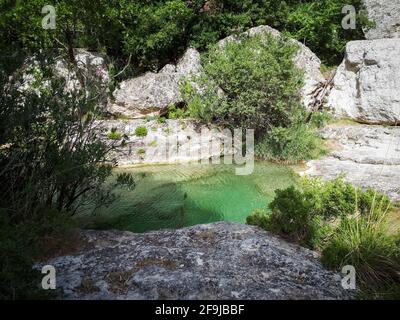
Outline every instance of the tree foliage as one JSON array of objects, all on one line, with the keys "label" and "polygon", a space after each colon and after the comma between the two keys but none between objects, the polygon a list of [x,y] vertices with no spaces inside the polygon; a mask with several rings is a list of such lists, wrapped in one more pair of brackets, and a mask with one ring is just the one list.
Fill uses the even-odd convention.
[{"label": "tree foliage", "polygon": [[[298,49],[296,45],[284,39],[276,38],[269,34],[248,37],[244,36],[240,40],[227,43],[223,49],[216,46],[203,56],[203,74],[195,79],[194,89],[186,83],[183,88],[183,93],[187,101],[189,112],[194,116],[202,118],[208,122],[212,121],[228,127],[254,128],[257,133],[269,130],[276,126],[287,126],[297,121],[302,115],[304,110],[301,101],[300,94],[303,78],[302,71],[294,65],[294,56]],[[195,90],[196,86],[200,90]]]},{"label": "tree foliage", "polygon": [[19,50],[23,48],[29,51],[55,47],[67,49],[71,55],[71,47],[86,47],[93,50],[102,51],[117,59],[125,61],[129,56],[136,67],[155,69],[176,58],[189,45],[203,50],[225,36],[262,24],[267,24],[303,42],[319,55],[326,64],[335,64],[341,61],[344,47],[347,41],[363,38],[362,27],[366,25],[365,19],[359,13],[356,30],[344,30],[340,24],[344,16],[341,12],[343,5],[353,4],[360,13],[362,0],[305,0],[300,2],[296,0],[277,1],[273,0],[195,0],[191,1],[181,0],[156,0],[152,1],[142,0],[55,0],[51,3],[57,10],[56,30],[44,30],[40,24],[44,16],[41,12],[42,6],[49,4],[44,0],[1,0],[0,5],[0,46],[12,46]]}]

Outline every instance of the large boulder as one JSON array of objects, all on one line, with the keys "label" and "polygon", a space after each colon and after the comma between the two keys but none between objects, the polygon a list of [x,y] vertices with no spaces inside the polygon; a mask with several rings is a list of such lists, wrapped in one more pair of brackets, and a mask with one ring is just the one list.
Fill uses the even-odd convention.
[{"label": "large boulder", "polygon": [[[58,56],[53,59],[49,59],[45,61],[51,68],[54,76],[65,80],[65,85],[64,89],[67,93],[82,89],[83,85],[89,90],[98,90],[98,97],[100,102],[104,105],[106,104],[108,95],[108,88],[110,81],[107,64],[105,57],[98,53],[90,52],[84,49],[74,49],[75,65],[68,61],[65,56]],[[31,90],[36,91],[41,88],[45,88],[49,85],[49,81],[40,79],[42,72],[41,65],[35,56],[27,58],[20,70],[22,73],[22,83],[19,87],[20,91]],[[40,80],[40,87],[35,83]]]},{"label": "large boulder", "polygon": [[45,263],[55,267],[57,274],[57,287],[63,289],[66,299],[252,299],[348,299],[353,297],[354,291],[344,290],[341,285],[341,276],[323,268],[315,252],[288,243],[256,227],[223,222],[173,230],[158,231],[141,234],[119,231],[83,231],[82,236],[87,242],[78,252],[50,260]]},{"label": "large boulder", "polygon": [[389,38],[400,38],[400,0],[363,0],[364,5],[367,11],[369,20],[375,23],[375,26],[365,31],[365,35],[368,40],[376,39]]},{"label": "large boulder", "polygon": [[111,114],[124,116],[131,118],[139,118],[151,114],[157,114],[170,105],[180,102],[179,84],[182,78],[197,74],[201,68],[200,59],[200,55],[196,49],[188,49],[176,65],[169,64],[165,66],[158,72],[148,72],[143,75],[122,82],[117,90],[113,93],[114,99],[109,103],[108,110]]},{"label": "large boulder", "polygon": [[346,47],[346,55],[344,60],[338,69],[333,81],[333,88],[328,98],[328,106],[339,116],[348,117],[360,122],[372,124],[389,124],[394,125],[399,123],[400,119],[400,39],[383,39],[379,40],[357,41],[349,42]]},{"label": "large boulder", "polygon": [[[308,47],[294,39],[289,40],[298,45],[299,49],[295,58],[295,62],[296,66],[304,71],[304,85],[301,91],[304,104],[308,109],[312,109],[319,98],[320,89],[325,80],[320,70],[321,64],[320,60]],[[263,25],[249,29],[244,34],[251,36],[268,33],[275,37],[281,37],[281,33],[279,31],[268,26]],[[233,35],[221,40],[218,44],[219,48],[223,48],[225,44],[231,41],[238,41],[239,37],[235,35]]]}]

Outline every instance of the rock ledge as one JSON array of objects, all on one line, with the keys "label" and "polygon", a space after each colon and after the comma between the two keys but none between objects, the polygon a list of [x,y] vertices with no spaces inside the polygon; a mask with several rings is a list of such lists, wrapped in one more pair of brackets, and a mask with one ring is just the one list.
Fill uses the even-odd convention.
[{"label": "rock ledge", "polygon": [[315,252],[287,243],[256,227],[224,222],[220,222],[175,230],[158,231],[142,234],[118,231],[83,231],[82,234],[88,243],[77,254],[55,258],[45,263],[55,266],[57,273],[57,286],[62,288],[67,299],[347,299],[352,297],[352,293],[341,288],[339,275],[326,270],[321,265]]}]

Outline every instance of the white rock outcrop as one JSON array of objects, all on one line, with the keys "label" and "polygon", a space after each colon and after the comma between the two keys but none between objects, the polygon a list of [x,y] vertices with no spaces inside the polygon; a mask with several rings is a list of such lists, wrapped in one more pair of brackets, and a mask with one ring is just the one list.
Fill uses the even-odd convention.
[{"label": "white rock outcrop", "polygon": [[[108,137],[113,130],[119,134],[119,138],[114,141],[117,148],[110,153],[110,157],[116,159],[119,166],[126,166],[138,164],[160,164],[183,163],[205,159],[210,159],[214,158],[218,159],[222,156],[229,156],[235,154],[240,147],[234,144],[230,147],[224,146],[222,142],[227,141],[233,141],[229,130],[223,130],[213,125],[208,126],[193,120],[176,120],[168,119],[163,124],[155,120],[147,121],[143,119],[133,119],[129,120],[100,120],[97,127],[100,128],[100,136],[107,142],[114,142]],[[143,136],[137,136],[135,130],[139,127],[146,128],[147,133]]]},{"label": "white rock outcrop", "polygon": [[[304,105],[309,109],[311,109],[318,98],[319,89],[325,80],[320,70],[321,64],[320,60],[308,47],[294,39],[290,40],[299,46],[299,49],[295,58],[295,62],[296,66],[304,71],[304,84],[301,92]],[[275,37],[280,37],[281,33],[277,30],[265,25],[252,28],[244,33],[250,36],[269,33]],[[231,41],[238,41],[238,36],[232,35],[218,42],[218,47],[223,48],[225,44]]]},{"label": "white rock outcrop", "polygon": [[328,107],[333,110],[336,115],[350,118],[363,123],[376,124],[386,124],[395,125],[400,123],[400,39],[378,39],[380,40],[356,41],[352,41],[347,44],[345,59],[339,67],[333,81],[333,88],[328,98]]},{"label": "white rock outcrop", "polygon": [[161,69],[158,73],[153,72],[149,72],[139,76],[122,82],[117,90],[113,93],[114,99],[108,106],[108,110],[111,114],[123,116],[131,118],[140,118],[152,114],[157,114],[170,105],[180,102],[179,84],[182,79],[198,73],[201,67],[200,60],[200,55],[198,51],[194,49],[188,49],[176,65],[168,64]]},{"label": "white rock outcrop", "polygon": [[323,138],[330,141],[330,144],[336,147],[328,155],[319,159],[307,162],[308,169],[305,173],[311,176],[317,176],[327,179],[333,179],[341,175],[349,182],[361,188],[372,188],[386,194],[394,201],[400,201],[400,127],[389,127],[370,125],[330,125],[322,129],[320,133]]},{"label": "white rock outcrop", "polygon": [[[84,49],[74,49],[76,63],[76,67],[74,66],[62,56],[44,62],[50,65],[53,72],[54,77],[60,78],[65,80],[64,92],[71,92],[82,89],[82,82],[90,90],[97,88],[101,104],[105,105],[107,101],[108,91],[108,86],[110,82],[110,77],[108,71],[107,63],[105,57],[98,53],[90,52]],[[40,77],[42,73],[41,66],[35,57],[30,57],[25,62],[21,69],[23,72],[22,79],[22,83],[19,89],[23,91],[26,90],[33,90],[37,91],[36,81],[40,80],[40,85],[44,88],[50,85],[50,80],[41,80]],[[77,73],[79,71],[80,78]]]},{"label": "white rock outcrop", "polygon": [[365,35],[367,39],[371,40],[371,39],[394,38],[400,38],[400,0],[363,0],[363,3],[367,12],[368,17],[371,21],[375,23],[375,26],[365,31]]}]

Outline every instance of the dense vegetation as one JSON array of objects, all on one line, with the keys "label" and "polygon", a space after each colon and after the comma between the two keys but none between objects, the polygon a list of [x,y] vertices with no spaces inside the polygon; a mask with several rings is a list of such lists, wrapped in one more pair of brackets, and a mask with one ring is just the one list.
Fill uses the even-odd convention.
[{"label": "dense vegetation", "polygon": [[[268,33],[249,37],[244,35],[235,41],[227,42],[222,48],[218,46],[211,47],[208,52],[203,55],[203,69],[202,74],[183,83],[181,91],[187,105],[187,115],[195,118],[199,118],[208,123],[212,122],[228,128],[251,128],[255,130],[257,142],[255,152],[258,158],[269,160],[294,163],[316,157],[323,153],[322,142],[314,131],[315,121],[311,121],[307,113],[301,100],[300,91],[303,84],[303,72],[294,64],[294,57],[299,49],[297,45],[287,39],[273,36]],[[177,114],[175,109],[172,114]]]},{"label": "dense vegetation", "polygon": [[319,179],[302,179],[299,190],[293,187],[283,190],[277,190],[275,199],[267,209],[254,211],[247,219],[247,223],[260,226],[289,240],[310,248],[320,250],[322,254],[322,262],[326,267],[339,271],[346,265],[355,266],[359,288],[364,296],[377,298],[398,298],[400,293],[400,258],[399,235],[389,235],[387,231],[387,217],[393,206],[388,197],[370,189],[364,191],[355,187],[339,178],[326,183]]},{"label": "dense vegetation", "polygon": [[[98,88],[94,86],[68,91],[65,85],[65,79],[55,77],[48,65],[51,58],[47,56],[44,61],[38,58],[38,64],[24,75],[15,72],[11,78],[2,71],[0,75],[0,182],[0,220],[1,255],[0,274],[0,298],[22,298],[31,297],[39,282],[33,282],[38,273],[31,269],[33,259],[39,254],[45,254],[48,245],[58,241],[43,241],[47,237],[61,237],[70,221],[70,217],[90,203],[95,205],[106,204],[114,199],[110,189],[104,189],[103,184],[116,162],[106,156],[115,145],[104,143],[96,132],[96,117],[99,113]],[[132,184],[130,177],[122,176],[117,180],[118,184]]]},{"label": "dense vegetation", "polygon": [[363,38],[362,27],[366,24],[363,17],[359,15],[356,30],[345,30],[340,26],[344,16],[341,12],[343,6],[353,4],[359,14],[361,10],[361,0],[306,0],[302,1],[292,0],[281,1],[273,0],[196,0],[192,1],[178,0],[160,0],[156,1],[136,0],[72,0],[66,1],[56,0],[51,3],[57,10],[56,30],[46,30],[41,28],[41,21],[45,15],[41,13],[42,7],[49,4],[44,0],[1,0],[0,5],[0,47],[15,50],[25,50],[29,51],[50,48],[66,49],[73,61],[71,48],[84,47],[106,53],[117,61],[125,61],[130,57],[135,67],[156,69],[178,56],[188,46],[204,49],[218,40],[234,32],[238,32],[257,25],[266,24],[286,33],[304,43],[322,58],[323,62],[330,65],[339,63],[342,58],[343,49],[347,41]]},{"label": "dense vegetation", "polygon": [[[110,72],[125,77],[146,70],[159,70],[165,63],[175,60],[189,45],[202,50],[204,73],[193,82],[186,82],[181,87],[187,103],[186,107],[170,106],[169,118],[192,116],[227,127],[255,128],[257,136],[256,155],[264,159],[293,163],[318,156],[323,153],[322,142],[314,130],[326,121],[323,113],[307,114],[302,104],[299,92],[303,79],[302,73],[292,62],[298,48],[286,39],[257,36],[226,44],[223,50],[214,46],[219,39],[261,24],[269,25],[309,46],[329,66],[341,61],[346,41],[363,38],[362,27],[368,24],[360,13],[356,30],[344,30],[341,25],[343,5],[353,4],[361,13],[361,0],[240,0],[170,0],[166,1],[128,0],[55,0],[51,2],[56,8],[56,26],[55,30],[42,28],[42,7],[49,4],[46,0],[0,0],[0,181],[5,182],[0,185],[0,299],[47,297],[37,288],[39,273],[31,268],[36,260],[68,246],[72,230],[70,217],[89,204],[95,207],[113,201],[112,186],[105,190],[104,183],[116,162],[108,158],[109,153],[123,136],[113,128],[108,134],[108,142],[101,140],[96,133],[96,119],[103,112],[98,108],[101,86],[81,80],[73,48],[82,47],[107,54],[111,58]],[[387,197],[371,190],[363,191],[339,180],[324,183],[319,180],[304,180],[300,189],[291,188],[277,191],[275,199],[268,209],[255,211],[248,219],[248,223],[258,225],[302,245],[321,251],[323,264],[338,271],[343,265],[352,264],[358,269],[357,276],[364,292],[377,294],[380,298],[385,293],[398,294],[400,257],[398,241],[385,233],[385,219],[392,205]],[[66,92],[65,79],[55,78],[51,71],[52,54],[61,54],[68,59],[69,67],[77,73],[82,88]],[[37,57],[38,64],[31,70],[31,88],[20,89],[24,76],[16,71],[27,55]],[[134,186],[133,177],[122,175],[116,179],[118,185]],[[147,128],[138,127],[135,133],[139,138],[148,135]],[[138,149],[137,154],[144,156],[145,149]],[[158,122],[165,122],[165,117],[159,117]]]}]

